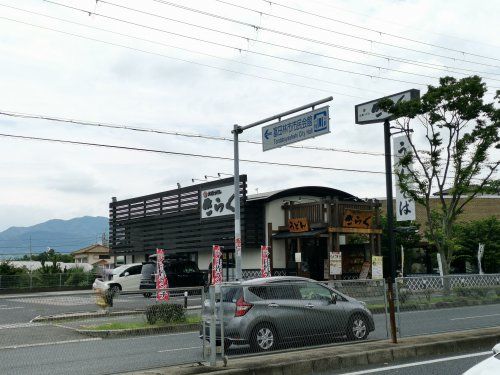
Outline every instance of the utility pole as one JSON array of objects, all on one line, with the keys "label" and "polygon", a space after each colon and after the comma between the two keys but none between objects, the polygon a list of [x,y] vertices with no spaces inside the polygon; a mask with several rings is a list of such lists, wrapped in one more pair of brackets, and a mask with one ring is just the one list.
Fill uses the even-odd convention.
[{"label": "utility pole", "polygon": [[308,104],[290,110],[258,121],[245,126],[234,125],[232,131],[234,139],[234,183],[235,205],[235,214],[234,218],[235,228],[235,261],[236,273],[235,277],[237,281],[242,279],[241,250],[242,252],[241,228],[240,205],[240,196],[239,192],[240,188],[239,171],[239,152],[238,137],[243,131],[259,125],[261,125],[274,120],[281,120],[281,118],[309,108],[313,108],[318,105],[331,101],[334,97],[330,97]]}]

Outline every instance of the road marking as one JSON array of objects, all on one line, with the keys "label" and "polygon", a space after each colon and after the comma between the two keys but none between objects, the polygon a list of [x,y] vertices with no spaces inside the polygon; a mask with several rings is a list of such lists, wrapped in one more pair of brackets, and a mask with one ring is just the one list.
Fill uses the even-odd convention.
[{"label": "road marking", "polygon": [[131,337],[115,339],[113,340],[128,340],[126,341],[133,340],[143,340],[145,339],[150,340],[153,338],[170,336],[185,335],[189,335],[198,334],[198,330],[193,330],[193,331],[177,333],[160,334],[156,335],[157,334],[151,335],[139,336],[135,337]]},{"label": "road marking", "polygon": [[22,309],[25,307],[19,306],[17,307],[0,307],[0,310],[11,310],[18,309]]},{"label": "road marking", "polygon": [[203,347],[201,346],[197,346],[195,347],[178,348],[174,349],[167,349],[158,351],[158,353],[174,352],[176,351],[187,350],[196,349],[200,349]]},{"label": "road marking", "polygon": [[500,316],[500,314],[490,314],[488,315],[471,316],[469,317],[455,318],[449,319],[452,320],[460,320],[473,319],[487,317]]},{"label": "road marking", "polygon": [[418,366],[435,363],[450,361],[466,358],[484,356],[488,355],[492,355],[492,351],[486,351],[488,352],[483,352],[463,355],[424,361],[385,367],[358,371],[355,372],[343,373],[340,375],[359,375],[379,372],[405,368]]},{"label": "road marking", "polygon": [[24,348],[35,347],[43,346],[56,345],[60,345],[72,343],[76,343],[101,340],[103,339],[99,337],[97,338],[80,339],[74,340],[59,341],[53,342],[48,342],[31,344],[11,345],[13,346],[0,347],[0,350],[8,350]]},{"label": "road marking", "polygon": [[26,328],[36,327],[41,326],[45,326],[45,324],[39,323],[34,323],[28,322],[30,323],[15,323],[3,325],[0,325],[0,330],[7,329]]}]

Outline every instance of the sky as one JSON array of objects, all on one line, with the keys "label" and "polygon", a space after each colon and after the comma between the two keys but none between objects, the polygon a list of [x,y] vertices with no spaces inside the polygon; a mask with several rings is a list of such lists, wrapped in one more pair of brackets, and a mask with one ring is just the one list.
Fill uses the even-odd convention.
[{"label": "sky", "polygon": [[[306,185],[330,186],[363,197],[385,197],[385,180],[384,171],[382,124],[355,125],[354,105],[410,89],[426,90],[427,85],[438,85],[438,77],[452,75],[458,78],[475,73],[485,77],[487,85],[500,88],[499,2],[444,1],[420,0],[403,1],[385,0],[355,1],[299,0],[223,0],[63,1],[0,0],[0,112],[31,115],[230,139],[233,124],[244,125],[329,96],[331,133],[298,144],[323,150],[284,148],[263,152],[261,144],[240,143],[240,159],[360,170],[360,172],[264,165],[242,162],[239,171],[248,175],[248,194]],[[28,226],[51,219],[67,219],[80,216],[107,216],[111,197],[124,199],[190,185],[220,173],[232,175],[232,161],[96,147],[4,137],[11,135],[65,140],[233,158],[233,145],[230,141],[106,128],[0,114],[0,231],[12,226]],[[248,129],[240,136],[242,140],[260,141],[261,128]],[[492,101],[493,87],[486,97]]]}]

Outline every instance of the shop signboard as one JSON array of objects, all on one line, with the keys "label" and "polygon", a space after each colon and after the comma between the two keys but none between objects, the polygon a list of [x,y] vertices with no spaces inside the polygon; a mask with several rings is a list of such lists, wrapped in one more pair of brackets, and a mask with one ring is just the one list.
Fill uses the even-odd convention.
[{"label": "shop signboard", "polygon": [[[401,189],[399,185],[399,179],[396,179],[396,220],[399,221],[416,220],[416,214],[415,201],[406,195]],[[394,169],[398,171],[400,175],[408,175],[411,171],[411,165],[408,167],[404,167],[400,165],[400,160],[411,151],[411,146],[410,141],[406,135],[393,138]]]},{"label": "shop signboard", "polygon": [[372,219],[374,216],[374,212],[365,210],[345,209],[343,215],[343,222],[342,226],[345,228],[357,228],[370,229],[372,226]]},{"label": "shop signboard", "polygon": [[263,278],[270,277],[271,275],[270,254],[270,246],[263,246],[265,245],[261,246],[261,277]]},{"label": "shop signboard", "polygon": [[201,219],[205,219],[230,215],[234,215],[235,209],[234,204],[234,189],[233,185],[226,185],[228,186],[223,186],[200,191]]},{"label": "shop signboard", "polygon": [[392,114],[386,112],[381,109],[378,103],[382,99],[386,98],[390,99],[395,103],[404,101],[408,101],[419,98],[420,94],[420,91],[415,89],[410,90],[406,91],[367,102],[360,104],[355,106],[355,124],[368,124],[382,122],[386,120],[390,120],[393,118]]},{"label": "shop signboard", "polygon": [[212,254],[212,284],[214,285],[221,284],[223,280],[223,264],[221,246],[217,245],[213,245]]},{"label": "shop signboard", "polygon": [[330,257],[330,275],[341,275],[342,273],[342,253],[340,252],[331,252],[329,253]]},{"label": "shop signboard", "polygon": [[157,291],[156,296],[156,300],[161,302],[162,301],[169,301],[169,294],[168,287],[169,289],[168,279],[165,272],[164,267],[164,260],[165,258],[164,253],[164,249],[156,249],[157,260],[156,267],[156,289]]},{"label": "shop signboard", "polygon": [[372,279],[383,279],[383,257],[381,256],[372,256]]},{"label": "shop signboard", "polygon": [[290,232],[295,233],[306,232],[310,231],[309,223],[307,219],[308,218],[293,218],[288,220],[288,227]]},{"label": "shop signboard", "polygon": [[262,128],[262,137],[263,151],[281,147],[307,139],[330,133],[329,122],[329,105],[321,108],[310,111],[269,125]]}]

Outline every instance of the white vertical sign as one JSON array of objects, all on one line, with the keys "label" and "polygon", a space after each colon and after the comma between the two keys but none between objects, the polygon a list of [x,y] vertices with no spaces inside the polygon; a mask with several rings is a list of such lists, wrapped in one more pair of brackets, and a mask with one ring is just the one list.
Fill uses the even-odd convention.
[{"label": "white vertical sign", "polygon": [[329,253],[330,259],[330,275],[341,275],[342,273],[342,253],[340,252],[331,252]]},{"label": "white vertical sign", "polygon": [[479,274],[483,276],[484,272],[482,268],[482,259],[484,254],[485,244],[480,243],[478,247],[478,255],[477,253],[478,262]]},{"label": "white vertical sign", "polygon": [[444,274],[443,272],[442,259],[440,254],[438,252],[436,255],[437,257],[439,273],[442,278]]},{"label": "white vertical sign", "polygon": [[[401,191],[399,184],[399,180],[397,177],[396,182],[396,220],[399,221],[416,220],[415,209],[415,202]],[[408,136],[404,135],[399,137],[394,137],[393,142],[394,168],[399,171],[400,174],[409,174],[411,168],[403,167],[399,164],[401,159],[408,153],[411,151],[411,147]]]}]

